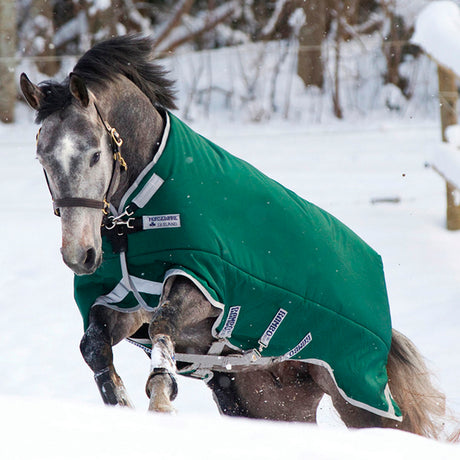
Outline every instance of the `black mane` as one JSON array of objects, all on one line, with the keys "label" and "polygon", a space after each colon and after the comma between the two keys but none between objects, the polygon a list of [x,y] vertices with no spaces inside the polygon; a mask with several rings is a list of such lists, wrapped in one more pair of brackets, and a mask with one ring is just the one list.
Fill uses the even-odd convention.
[{"label": "black mane", "polygon": [[[79,60],[73,70],[74,73],[83,78],[90,87],[106,88],[111,81],[122,75],[132,81],[150,100],[154,106],[169,109],[176,109],[173,86],[174,82],[166,77],[167,72],[163,67],[152,61],[152,39],[135,35],[114,38],[97,44],[83,55]],[[72,100],[67,79],[61,83],[46,81],[39,85],[45,96],[37,115],[37,123],[41,122],[49,115],[68,106]]]}]

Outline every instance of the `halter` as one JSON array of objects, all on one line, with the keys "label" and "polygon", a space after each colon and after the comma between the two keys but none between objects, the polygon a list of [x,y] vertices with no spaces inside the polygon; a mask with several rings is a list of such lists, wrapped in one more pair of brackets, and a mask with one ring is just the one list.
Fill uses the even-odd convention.
[{"label": "halter", "polygon": [[[115,190],[115,185],[119,178],[121,170],[127,170],[127,165],[121,154],[120,146],[124,143],[116,129],[110,126],[103,118],[96,104],[95,105],[96,111],[109,136],[113,157],[112,176],[106,193],[103,200],[98,200],[89,198],[77,197],[66,197],[55,200],[46,171],[44,170],[46,181],[53,201],[54,215],[61,217],[60,208],[65,207],[83,207],[97,209],[101,209],[104,214],[108,215],[109,202]],[[39,138],[40,130],[37,135],[37,143]]]}]

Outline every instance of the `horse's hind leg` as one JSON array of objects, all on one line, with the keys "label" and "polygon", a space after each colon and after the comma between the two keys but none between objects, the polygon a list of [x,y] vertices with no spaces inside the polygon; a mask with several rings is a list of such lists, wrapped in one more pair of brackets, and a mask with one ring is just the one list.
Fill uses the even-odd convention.
[{"label": "horse's hind leg", "polygon": [[340,394],[334,382],[327,369],[316,365],[309,365],[309,371],[315,381],[331,398],[334,406],[346,426],[350,428],[360,428],[383,427],[383,421],[382,417],[348,403]]},{"label": "horse's hind leg", "polygon": [[207,382],[208,387],[211,389],[216,403],[221,414],[226,415],[233,416],[250,417],[248,409],[248,403],[242,400],[238,393],[236,384],[235,383],[235,374],[218,372],[215,372],[211,380]]},{"label": "horse's hind leg", "polygon": [[91,309],[89,320],[89,325],[81,341],[80,348],[82,354],[86,362],[94,373],[95,380],[103,400],[105,404],[132,407],[131,403],[123,383],[116,371],[113,362],[113,357],[112,346],[118,343],[125,338],[133,334],[146,320],[143,312],[123,313],[119,312],[100,306],[96,306]]},{"label": "horse's hind leg", "polygon": [[269,368],[252,371],[237,372],[232,374],[225,374],[217,373],[208,384],[212,390],[222,413],[232,415],[269,420],[315,422],[317,407],[324,393],[320,387],[315,383],[309,374],[307,367],[304,363],[290,361],[274,365]]}]

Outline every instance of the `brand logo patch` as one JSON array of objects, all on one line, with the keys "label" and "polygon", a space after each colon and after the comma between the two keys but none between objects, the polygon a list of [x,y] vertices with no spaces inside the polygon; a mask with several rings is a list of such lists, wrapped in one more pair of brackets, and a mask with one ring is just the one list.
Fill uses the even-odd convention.
[{"label": "brand logo patch", "polygon": [[293,356],[297,354],[302,350],[312,341],[312,337],[311,333],[308,333],[301,341],[298,345],[284,355],[287,359],[289,359]]},{"label": "brand logo patch", "polygon": [[288,312],[283,309],[279,309],[277,313],[269,325],[260,339],[259,344],[263,347],[267,347],[273,336],[279,327],[286,316]]},{"label": "brand logo patch", "polygon": [[181,227],[180,214],[166,214],[168,215],[144,216],[143,217],[143,226],[144,230],[148,229],[171,228],[177,228]]},{"label": "brand logo patch", "polygon": [[230,337],[236,324],[241,307],[239,306],[234,306],[230,307],[228,315],[225,323],[223,327],[223,328],[219,334],[219,337],[223,338],[227,338]]}]

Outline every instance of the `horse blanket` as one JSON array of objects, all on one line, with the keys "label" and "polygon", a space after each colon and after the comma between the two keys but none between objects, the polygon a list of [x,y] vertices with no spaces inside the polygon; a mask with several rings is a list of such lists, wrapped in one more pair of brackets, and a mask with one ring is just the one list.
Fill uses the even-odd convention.
[{"label": "horse blanket", "polygon": [[136,210],[133,216],[141,220],[143,230],[128,234],[128,246],[118,254],[113,253],[108,238],[103,237],[104,261],[95,274],[75,277],[75,298],[87,328],[90,307],[97,304],[125,312],[144,308],[152,311],[158,304],[165,279],[176,273],[190,277],[209,300],[222,311],[213,328],[213,337],[239,351],[256,350],[260,356],[303,361],[321,365],[328,369],[342,394],[350,403],[380,415],[399,420],[401,414],[389,391],[386,367],[392,332],[382,261],[379,255],[345,225],[323,210],[308,202],[251,166],[196,133],[172,114],[167,114],[167,123],[159,150],[123,198],[118,210],[112,209],[113,215],[118,216],[129,206]]}]

